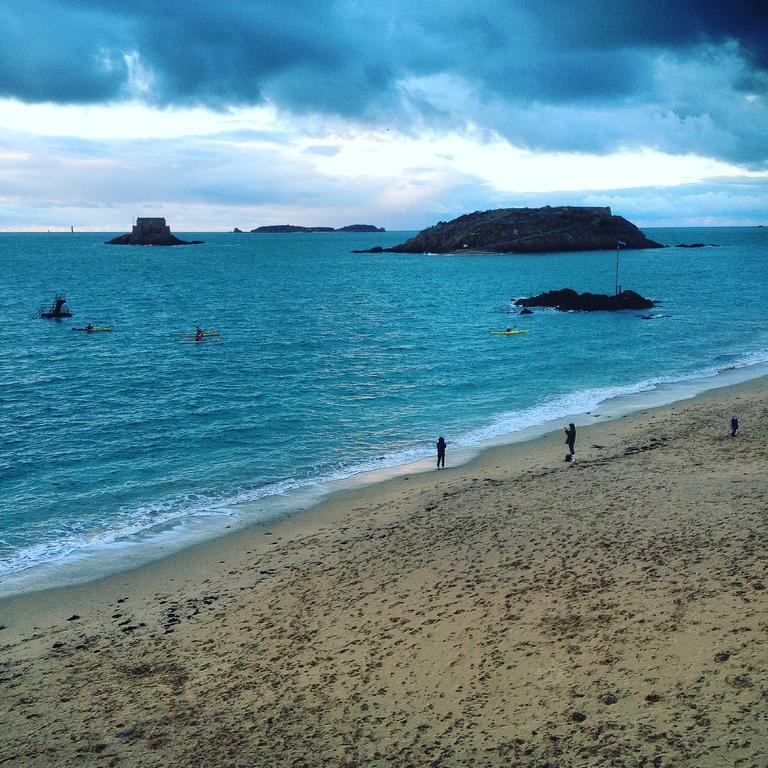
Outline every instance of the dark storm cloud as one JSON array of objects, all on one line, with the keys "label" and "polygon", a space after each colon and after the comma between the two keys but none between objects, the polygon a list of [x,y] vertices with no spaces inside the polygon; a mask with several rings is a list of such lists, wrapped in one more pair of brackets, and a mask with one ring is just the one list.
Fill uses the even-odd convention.
[{"label": "dark storm cloud", "polygon": [[99,102],[115,97],[128,79],[128,68],[122,53],[122,35],[115,36],[111,28],[115,21],[113,15],[66,3],[55,3],[48,0],[30,0],[23,2],[12,1],[0,4],[0,95],[11,96],[30,102],[52,101],[64,103]]},{"label": "dark storm cloud", "polygon": [[739,0],[729,3],[707,3],[700,0],[655,0],[651,3],[609,0],[574,0],[564,3],[560,0],[537,0],[535,8],[553,23],[548,33],[556,39],[570,41],[577,45],[588,47],[618,47],[635,44],[644,45],[677,46],[705,41],[716,42],[731,38],[744,41],[752,50],[763,66],[768,65],[768,40],[766,36],[766,23],[768,19],[768,8],[763,0]]},{"label": "dark storm cloud", "polygon": [[[768,139],[742,135],[743,125],[765,122],[768,91],[768,12],[765,0],[737,0],[723,5],[690,0],[657,0],[647,3],[600,0],[440,0],[363,2],[356,0],[250,0],[216,3],[202,0],[7,0],[0,7],[0,94],[30,102],[91,103],[137,97],[158,105],[200,104],[215,108],[269,102],[296,114],[322,114],[369,121],[387,120],[400,129],[438,122],[443,128],[460,128],[470,121],[529,147],[599,151],[642,142],[670,151],[690,140],[695,150],[758,166],[768,162]],[[561,121],[578,110],[577,125],[600,109],[620,109],[593,132],[577,129],[578,140],[527,118],[542,106],[566,110],[552,117]],[[667,84],[659,62],[675,60],[687,77],[684,90]],[[640,138],[626,120],[632,108],[642,110],[654,130]],[[455,81],[461,87],[436,99],[435,88]],[[712,72],[730,66],[730,78],[712,83]],[[708,104],[703,97],[715,90],[722,104]],[[727,118],[736,109],[738,121]]]}]

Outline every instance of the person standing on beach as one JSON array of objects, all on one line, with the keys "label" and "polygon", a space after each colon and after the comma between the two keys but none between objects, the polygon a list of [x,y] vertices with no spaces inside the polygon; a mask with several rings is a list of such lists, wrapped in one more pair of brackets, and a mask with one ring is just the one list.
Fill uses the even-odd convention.
[{"label": "person standing on beach", "polygon": [[445,462],[446,441],[441,435],[436,442],[437,454],[437,469],[444,468]]},{"label": "person standing on beach", "polygon": [[731,436],[736,438],[739,427],[739,423],[738,419],[734,413],[731,419],[730,425],[731,427]]},{"label": "person standing on beach", "polygon": [[575,460],[575,449],[576,429],[574,424],[570,423],[568,427],[563,429],[566,435],[566,440],[564,441],[568,444],[569,453],[565,460],[571,462]]}]

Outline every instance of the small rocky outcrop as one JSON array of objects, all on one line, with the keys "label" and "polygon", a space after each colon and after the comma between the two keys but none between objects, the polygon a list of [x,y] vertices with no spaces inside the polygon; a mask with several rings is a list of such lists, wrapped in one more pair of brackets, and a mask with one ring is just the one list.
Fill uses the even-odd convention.
[{"label": "small rocky outcrop", "polygon": [[132,229],[131,233],[121,235],[105,243],[108,244],[149,245],[166,246],[200,244],[204,241],[184,241],[171,234],[170,227],[166,225],[165,218],[138,218],[136,224]]},{"label": "small rocky outcrop", "polygon": [[654,306],[656,302],[646,298],[631,290],[627,290],[615,295],[585,293],[579,294],[574,289],[565,289],[549,291],[533,297],[515,300],[515,306],[528,307],[549,307],[564,311],[610,311],[648,309]]},{"label": "small rocky outcrop", "polygon": [[[681,243],[677,244],[673,247],[678,248],[702,248],[707,247],[707,244],[698,242],[694,243],[689,243],[691,244]],[[714,244],[709,244],[709,247],[718,247]]]},{"label": "small rocky outcrop", "polygon": [[352,253],[368,253],[375,254],[387,252],[391,252],[394,250],[391,248],[384,248],[381,246],[375,246],[369,249],[359,250],[353,250]]},{"label": "small rocky outcrop", "polygon": [[473,252],[526,253],[569,251],[615,250],[618,244],[625,249],[659,248],[664,246],[649,239],[633,224],[622,217],[612,215],[610,207],[547,206],[542,208],[506,208],[468,214],[426,229],[404,243],[385,249],[373,248],[363,252],[440,253]]},{"label": "small rocky outcrop", "polygon": [[243,231],[237,227],[236,226],[233,230],[233,233],[243,233]]}]

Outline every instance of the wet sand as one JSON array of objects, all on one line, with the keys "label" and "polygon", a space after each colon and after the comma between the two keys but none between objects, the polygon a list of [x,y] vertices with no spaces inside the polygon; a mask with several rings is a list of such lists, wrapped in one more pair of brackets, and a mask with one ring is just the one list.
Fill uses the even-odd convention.
[{"label": "wet sand", "polygon": [[[576,464],[565,464],[563,433],[489,451],[463,467],[450,468],[334,495],[318,507],[281,522],[255,527],[96,583],[0,600],[1,766],[739,766],[768,765],[768,599],[766,595],[768,480],[768,380],[762,379],[578,431]],[[740,436],[731,439],[728,424],[734,411],[742,421]]]}]

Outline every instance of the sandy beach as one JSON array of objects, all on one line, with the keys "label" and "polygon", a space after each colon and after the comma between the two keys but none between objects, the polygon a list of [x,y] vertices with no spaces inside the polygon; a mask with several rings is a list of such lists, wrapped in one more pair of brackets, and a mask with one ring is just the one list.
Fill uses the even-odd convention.
[{"label": "sandy beach", "polygon": [[[207,543],[151,565],[92,583],[0,601],[1,715],[0,766],[406,766],[768,766],[768,600],[766,596],[768,380],[759,379],[679,403],[578,429],[575,464],[564,463],[564,437],[560,431],[531,442],[489,450],[468,465],[445,470],[401,477],[370,487],[336,494],[308,512]],[[743,427],[735,439],[729,435],[730,414],[737,413]]]}]

